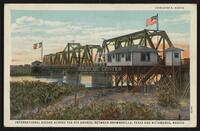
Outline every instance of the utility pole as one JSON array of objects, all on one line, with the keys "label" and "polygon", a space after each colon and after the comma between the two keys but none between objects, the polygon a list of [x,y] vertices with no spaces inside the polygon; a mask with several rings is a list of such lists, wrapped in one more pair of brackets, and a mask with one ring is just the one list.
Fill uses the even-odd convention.
[{"label": "utility pole", "polygon": [[157,32],[159,29],[159,24],[158,13],[157,14],[157,25],[156,23],[157,27]]},{"label": "utility pole", "polygon": [[[76,84],[74,98],[74,105],[76,108],[77,104],[77,98],[79,87],[79,82],[80,84],[79,76],[80,74],[77,67],[76,74]],[[79,67],[79,66],[78,65],[78,67]]]},{"label": "utility pole", "polygon": [[41,63],[43,60],[43,43],[42,41],[41,50]]},{"label": "utility pole", "polygon": [[[158,12],[157,14],[157,23],[156,21],[157,33],[159,29],[159,23]],[[157,37],[157,43],[158,45],[159,38],[158,34]]]}]

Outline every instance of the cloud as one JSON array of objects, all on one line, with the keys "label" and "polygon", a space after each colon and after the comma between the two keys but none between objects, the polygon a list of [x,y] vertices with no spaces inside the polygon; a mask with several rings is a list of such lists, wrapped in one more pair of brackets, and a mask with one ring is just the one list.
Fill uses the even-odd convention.
[{"label": "cloud", "polygon": [[63,26],[67,24],[66,22],[56,21],[52,21],[48,20],[40,19],[30,16],[24,16],[17,18],[15,22],[15,23],[12,24],[11,27],[12,32],[24,32],[33,31],[31,32],[38,31],[43,31],[39,28],[38,30],[37,27],[44,27],[46,27],[44,26],[51,27],[58,27]]},{"label": "cloud", "polygon": [[39,19],[31,16],[23,16],[18,18],[17,18],[15,22],[11,24],[11,31],[12,35],[18,35],[16,36],[22,35],[20,36],[33,35],[41,35],[51,37],[51,36],[66,35],[73,33],[74,34],[79,33],[88,28],[92,28],[91,26],[81,22],[76,23],[72,23],[68,21],[67,22],[57,21],[52,21],[43,19]]},{"label": "cloud", "polygon": [[18,54],[12,55],[12,61],[11,59],[12,63],[12,64],[16,65],[21,64],[21,65],[28,64],[32,64],[30,63],[34,61],[32,60],[40,60],[40,57],[38,57],[39,55],[29,53],[29,55],[26,54],[25,56],[24,54],[22,55]]},{"label": "cloud", "polygon": [[190,14],[188,13],[184,13],[186,14],[179,15],[176,17],[171,17],[166,19],[162,19],[161,18],[160,23],[164,24],[171,23],[169,24],[182,22],[189,23],[190,21]]},{"label": "cloud", "polygon": [[36,17],[28,16],[23,16],[16,19],[16,24],[19,25],[31,25],[42,26],[46,25],[47,26],[61,26],[65,24],[64,22],[58,21],[52,21],[40,19],[34,18]]},{"label": "cloud", "polygon": [[61,28],[56,28],[53,32],[57,35],[51,37],[47,36],[23,35],[25,36],[18,35],[11,38],[12,48],[12,56],[19,61],[12,61],[15,63],[20,62],[18,63],[22,63],[23,60],[25,64],[26,63],[30,63],[35,60],[38,59],[39,61],[40,57],[40,49],[34,50],[32,48],[33,43],[43,41],[44,49],[44,54],[47,54],[59,52],[63,50],[69,41],[74,40],[76,41],[74,42],[78,42],[82,44],[82,45],[89,44],[97,45],[101,45],[103,41],[102,38],[106,39],[130,33],[135,32],[135,30],[128,29],[124,30],[102,27],[95,28],[89,27],[91,28],[81,27],[85,29],[83,30],[84,34],[78,34],[78,33],[74,35],[72,34],[64,34],[68,32]]},{"label": "cloud", "polygon": [[[34,50],[32,48],[33,43],[43,41],[44,49],[44,54],[54,53],[62,51],[66,47],[67,43],[73,40],[82,44],[83,45],[87,44],[98,45],[102,45],[103,39],[101,38],[107,39],[124,35],[135,32],[140,31],[140,29],[135,29],[116,27],[104,27],[106,26],[99,27],[85,23],[78,22],[76,23],[57,21],[52,21],[43,19],[39,19],[31,16],[23,16],[16,19],[15,23],[12,24],[12,33],[15,34],[11,36],[12,48],[12,56],[16,59],[15,63],[19,62],[20,63],[30,63],[35,60],[40,58],[40,49]],[[168,34],[170,38],[173,43],[189,43],[189,35],[186,33],[178,33],[172,32]],[[185,16],[181,16],[177,20],[185,19]]]}]

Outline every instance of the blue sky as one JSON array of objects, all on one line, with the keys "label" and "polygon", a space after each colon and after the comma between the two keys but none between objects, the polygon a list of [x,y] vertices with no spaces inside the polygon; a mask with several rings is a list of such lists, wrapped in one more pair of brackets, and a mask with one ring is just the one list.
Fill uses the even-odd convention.
[{"label": "blue sky", "polygon": [[[156,29],[155,25],[147,27],[145,25],[146,18],[150,17],[154,15],[159,14],[159,24],[160,30],[165,30],[168,34],[171,40],[175,44],[189,44],[190,24],[190,13],[187,11],[121,11],[60,11],[22,10],[12,10],[11,15],[11,21],[12,29],[11,33],[12,47],[12,64],[23,64],[30,63],[34,60],[40,58],[40,50],[32,50],[32,43],[43,41],[44,45],[44,54],[52,53],[57,52],[63,50],[67,42],[74,40],[83,44],[102,44],[102,38],[110,38],[138,31],[145,29]],[[31,57],[24,54],[31,53]]]}]

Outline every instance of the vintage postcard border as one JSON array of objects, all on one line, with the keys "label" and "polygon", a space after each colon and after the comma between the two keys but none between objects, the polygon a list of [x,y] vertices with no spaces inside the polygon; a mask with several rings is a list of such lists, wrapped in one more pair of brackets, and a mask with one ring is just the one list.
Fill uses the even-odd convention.
[{"label": "vintage postcard border", "polygon": [[[4,81],[4,126],[9,127],[195,127],[197,123],[197,84],[196,86],[197,80],[197,50],[196,52],[197,46],[197,21],[196,4],[102,4],[69,4],[71,5],[65,4],[9,4],[5,4],[4,15],[5,15],[4,22]],[[92,122],[92,124],[87,124],[87,120],[50,120],[10,120],[10,74],[11,52],[11,39],[10,41],[11,35],[11,10],[70,10],[159,10],[172,11],[175,9],[160,9],[155,7],[184,7],[184,9],[179,9],[179,11],[186,10],[190,11],[191,15],[191,23],[190,37],[191,35],[190,42],[190,56],[191,60],[190,71],[190,80],[191,84],[190,99],[191,104],[190,107],[190,121],[181,121],[179,125],[180,121],[176,121],[172,120],[175,124],[169,124],[167,120],[155,120],[151,121],[145,120],[113,120],[111,121],[107,120],[103,121],[97,120],[88,120]],[[113,123],[113,124],[99,124],[99,122],[104,122]],[[123,124],[114,124],[115,122],[123,122]],[[86,124],[80,124],[84,122]],[[139,8],[142,6],[144,8]]]}]

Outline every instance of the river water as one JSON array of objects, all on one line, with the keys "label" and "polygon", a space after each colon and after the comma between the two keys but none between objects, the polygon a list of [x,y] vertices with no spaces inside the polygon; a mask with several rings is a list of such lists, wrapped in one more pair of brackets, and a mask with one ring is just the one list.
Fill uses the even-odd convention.
[{"label": "river water", "polygon": [[[63,81],[63,78],[62,77],[58,77],[42,76],[37,77],[35,76],[11,76],[11,81],[21,81],[19,82],[24,81],[38,81],[38,80],[42,82],[48,82],[46,83],[55,82]],[[92,87],[92,80],[91,76],[83,75],[85,76],[81,76],[80,81],[81,84],[85,85],[85,87]]]}]

